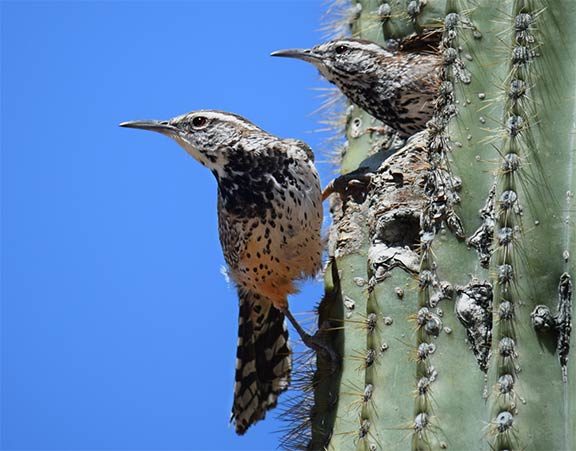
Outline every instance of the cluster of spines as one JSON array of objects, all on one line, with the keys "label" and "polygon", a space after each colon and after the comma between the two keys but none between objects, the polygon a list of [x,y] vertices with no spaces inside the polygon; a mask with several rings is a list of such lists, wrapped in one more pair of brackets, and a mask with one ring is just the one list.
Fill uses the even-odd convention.
[{"label": "cluster of spines", "polygon": [[376,407],[373,401],[373,395],[375,390],[381,389],[384,382],[377,377],[376,365],[388,348],[388,345],[382,340],[382,328],[384,324],[384,318],[379,305],[375,298],[374,293],[370,293],[367,306],[367,314],[360,326],[363,333],[367,334],[367,346],[366,359],[364,363],[364,387],[360,396],[361,405],[360,422],[358,433],[358,439],[366,443],[365,449],[382,449],[379,445],[378,435],[372,426],[378,416],[384,414],[375,411]]},{"label": "cluster of spines", "polygon": [[[420,23],[423,12],[427,4],[427,1],[419,0],[409,0],[405,2],[400,2],[387,0],[383,0],[374,13],[381,25],[386,36],[391,37],[396,37],[398,31],[392,23],[395,19],[404,23],[409,22],[415,32],[421,32],[423,28]],[[404,26],[402,31],[405,31]]]},{"label": "cluster of spines", "polygon": [[415,402],[414,419],[412,425],[412,447],[417,450],[430,448],[433,431],[439,427],[434,422],[432,397],[433,383],[438,374],[432,363],[433,355],[436,351],[435,339],[443,330],[441,317],[438,311],[438,302],[443,298],[452,296],[452,287],[444,285],[438,280],[432,246],[435,237],[445,226],[459,238],[464,237],[463,226],[454,209],[459,200],[457,192],[460,187],[460,180],[451,174],[448,163],[448,155],[451,143],[448,136],[447,125],[457,112],[454,93],[456,83],[470,84],[470,75],[461,59],[455,43],[458,33],[467,21],[459,14],[452,12],[445,17],[441,47],[443,54],[442,80],[435,105],[435,114],[428,124],[427,131],[427,144],[430,168],[426,176],[425,192],[429,199],[422,212],[420,241],[421,263],[418,281],[419,293],[419,310],[415,316],[417,343],[415,357],[416,363]]},{"label": "cluster of spines", "polygon": [[363,11],[363,6],[361,2],[356,2],[349,0],[332,0],[325,12],[323,18],[323,24],[321,30],[326,38],[332,39],[341,37],[350,33]]},{"label": "cluster of spines", "polygon": [[[342,94],[338,88],[333,86],[326,88],[320,88],[321,106],[313,112],[323,115],[319,121],[321,127],[316,131],[329,133],[325,143],[328,154],[328,160],[336,166],[340,165],[348,150],[348,142],[344,137],[351,121],[353,108]],[[322,19],[322,25],[320,30],[326,39],[336,39],[353,34],[354,25],[362,12],[362,3],[355,3],[349,0],[332,0],[325,12]]]},{"label": "cluster of spines", "polygon": [[433,290],[439,285],[434,271],[435,267],[430,249],[427,249],[423,252],[418,280],[419,298],[419,309],[414,318],[416,330],[416,349],[413,357],[416,363],[416,377],[414,393],[415,400],[414,417],[411,427],[413,449],[429,449],[431,429],[433,425],[432,419],[433,408],[431,400],[433,383],[437,376],[437,372],[431,362],[433,355],[436,351],[436,344],[433,342],[442,330],[442,320],[432,300],[433,296]]},{"label": "cluster of spines", "polygon": [[282,430],[283,435],[280,440],[279,448],[289,450],[304,450],[308,448],[312,438],[312,424],[315,413],[315,406],[314,391],[316,387],[315,378],[315,353],[311,350],[305,350],[302,354],[294,355],[293,368],[290,391],[289,396],[285,396],[280,404],[281,410],[279,417],[287,424],[286,428]]},{"label": "cluster of spines", "polygon": [[469,84],[471,79],[463,61],[456,46],[457,33],[469,22],[461,15],[452,11],[444,19],[444,31],[441,42],[441,47],[443,56],[442,81],[435,103],[435,113],[432,119],[428,122],[427,133],[430,169],[426,176],[425,192],[429,199],[428,203],[424,206],[421,223],[421,242],[423,254],[423,259],[429,250],[434,237],[443,227],[447,227],[459,238],[465,237],[462,223],[455,211],[455,207],[460,201],[458,193],[461,183],[459,178],[452,175],[449,169],[448,156],[452,146],[447,130],[450,119],[456,115],[457,107],[454,95],[455,86],[460,83]]},{"label": "cluster of spines", "polygon": [[[330,360],[308,348],[304,348],[304,352],[295,355],[293,365],[290,392],[286,394],[280,405],[279,418],[287,425],[281,430],[280,449],[291,450],[325,449],[330,442],[338,399],[339,372],[334,370],[333,364]],[[334,350],[341,355],[342,326],[335,320],[344,316],[343,309],[344,305],[339,276],[340,272],[334,259],[326,266],[325,277],[325,293],[323,299],[316,307],[314,317],[318,319],[318,327],[322,330],[323,336]]]},{"label": "cluster of spines", "polygon": [[497,188],[497,196],[495,242],[495,295],[498,301],[496,312],[495,355],[496,361],[495,370],[497,379],[494,390],[496,396],[490,428],[493,449],[498,450],[514,449],[518,447],[517,422],[516,418],[519,413],[516,390],[518,379],[518,346],[515,325],[517,321],[517,310],[520,302],[517,285],[520,269],[520,235],[522,231],[522,211],[520,195],[520,188],[525,182],[522,169],[531,142],[529,125],[533,114],[530,110],[531,102],[528,92],[534,81],[532,64],[537,55],[537,40],[535,36],[535,15],[525,8],[524,2],[518,0],[514,6],[512,49],[510,53],[510,71],[504,83],[504,93],[503,144],[498,150],[501,160]]}]

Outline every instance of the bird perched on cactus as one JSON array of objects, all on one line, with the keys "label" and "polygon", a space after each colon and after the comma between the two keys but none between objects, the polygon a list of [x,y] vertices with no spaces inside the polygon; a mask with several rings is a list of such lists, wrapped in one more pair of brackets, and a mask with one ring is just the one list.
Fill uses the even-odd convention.
[{"label": "bird perched on cactus", "polygon": [[232,419],[237,433],[242,434],[254,423],[264,417],[267,410],[275,406],[280,393],[288,388],[291,369],[291,359],[287,330],[284,323],[285,315],[292,322],[306,344],[318,350],[327,348],[316,337],[305,334],[288,309],[287,296],[297,291],[294,282],[302,277],[315,275],[320,268],[322,248],[320,232],[323,215],[319,178],[313,162],[313,152],[304,142],[292,139],[281,139],[270,134],[238,115],[210,110],[201,110],[164,121],[146,121],[124,122],[121,126],[159,132],[175,140],[195,159],[212,171],[218,183],[218,205],[219,235],[225,259],[238,290],[239,302],[239,324],[236,369]]},{"label": "bird perched on cactus", "polygon": [[345,38],[330,41],[309,49],[292,49],[273,52],[272,56],[296,58],[312,63],[327,80],[336,85],[349,100],[398,132],[399,137],[406,138],[424,129],[427,123],[432,117],[434,109],[433,102],[440,84],[440,76],[439,69],[442,63],[441,56],[429,48],[423,49],[411,44],[417,51],[410,51],[401,47],[396,51],[389,50],[373,42],[359,39]]}]

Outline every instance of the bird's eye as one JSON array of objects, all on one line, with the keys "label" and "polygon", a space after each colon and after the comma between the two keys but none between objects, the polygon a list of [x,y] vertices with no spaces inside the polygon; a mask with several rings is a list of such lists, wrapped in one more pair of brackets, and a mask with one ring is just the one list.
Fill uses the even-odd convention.
[{"label": "bird's eye", "polygon": [[207,122],[207,118],[203,116],[197,116],[192,119],[192,124],[195,128],[199,128],[204,126]]},{"label": "bird's eye", "polygon": [[347,47],[343,45],[340,45],[335,48],[335,53],[338,54],[343,54],[347,49]]}]

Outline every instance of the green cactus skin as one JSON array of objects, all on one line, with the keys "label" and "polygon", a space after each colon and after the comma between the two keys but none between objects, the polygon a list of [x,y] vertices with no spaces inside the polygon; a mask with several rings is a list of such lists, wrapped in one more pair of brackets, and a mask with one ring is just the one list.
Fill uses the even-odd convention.
[{"label": "green cactus skin", "polygon": [[[573,193],[576,189],[576,74],[576,1],[506,0],[388,1],[364,0],[351,2],[352,34],[372,40],[396,39],[431,28],[443,27],[444,79],[433,126],[381,166],[366,162],[387,140],[366,130],[376,122],[355,106],[347,112],[347,148],[340,165],[343,174],[367,164],[376,173],[363,202],[332,200],[333,221],[325,297],[319,308],[319,325],[330,323],[336,330],[328,334],[342,358],[342,366],[334,373],[320,357],[313,383],[315,404],[308,419],[312,433],[307,449],[350,450],[576,450],[576,367],[567,345],[575,339],[571,324],[571,280],[573,276],[576,233]],[[431,216],[441,200],[443,227]],[[397,185],[392,174],[402,173],[405,183]]]}]

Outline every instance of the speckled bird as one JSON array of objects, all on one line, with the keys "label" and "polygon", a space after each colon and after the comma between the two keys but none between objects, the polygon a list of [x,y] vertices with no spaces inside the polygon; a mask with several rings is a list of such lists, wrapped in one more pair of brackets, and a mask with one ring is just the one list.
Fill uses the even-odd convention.
[{"label": "speckled bird", "polygon": [[195,159],[210,170],[217,179],[219,236],[231,279],[236,283],[239,299],[239,326],[232,421],[238,434],[243,434],[251,425],[265,416],[266,411],[276,405],[279,394],[287,389],[290,380],[291,358],[287,331],[284,320],[287,315],[307,344],[318,347],[313,338],[306,334],[295,321],[288,308],[287,296],[297,291],[294,281],[317,274],[321,263],[322,244],[320,232],[323,215],[319,177],[314,165],[312,151],[304,142],[293,139],[281,139],[270,134],[238,115],[212,110],[201,110],[164,121],[146,121],[124,122],[121,126],[159,132],[175,140]]},{"label": "speckled bird", "polygon": [[424,129],[427,123],[432,117],[434,108],[433,101],[441,81],[439,68],[442,63],[440,55],[429,48],[425,51],[391,51],[371,41],[349,38],[330,41],[309,49],[292,49],[273,52],[272,56],[296,58],[313,64],[328,81],[336,85],[349,100],[398,132],[400,138],[406,138]]}]

